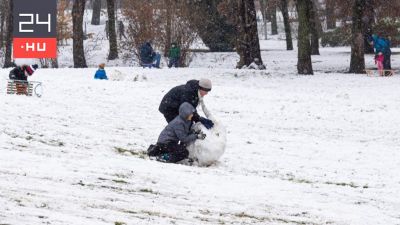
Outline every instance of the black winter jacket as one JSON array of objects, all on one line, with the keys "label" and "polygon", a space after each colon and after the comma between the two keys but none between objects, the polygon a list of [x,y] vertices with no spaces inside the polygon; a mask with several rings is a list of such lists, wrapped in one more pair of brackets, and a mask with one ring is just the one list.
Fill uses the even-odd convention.
[{"label": "black winter jacket", "polygon": [[[171,118],[174,118],[179,115],[179,108],[182,103],[187,102],[191,104],[195,108],[197,108],[199,101],[198,91],[199,89],[199,80],[190,80],[184,85],[176,86],[169,91],[163,98],[159,106],[159,110],[162,114],[167,115]],[[199,115],[195,112],[192,119],[195,123],[199,121]]]},{"label": "black winter jacket", "polygon": [[27,76],[25,75],[24,70],[22,67],[18,66],[16,67],[10,71],[9,76],[10,79],[13,80],[25,80],[25,81],[27,80]]}]

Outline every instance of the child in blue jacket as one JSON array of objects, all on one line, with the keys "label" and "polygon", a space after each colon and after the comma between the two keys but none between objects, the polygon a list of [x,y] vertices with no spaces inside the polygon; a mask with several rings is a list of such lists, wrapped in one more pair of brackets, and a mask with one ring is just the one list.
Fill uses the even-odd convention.
[{"label": "child in blue jacket", "polygon": [[102,63],[99,66],[99,67],[95,74],[94,78],[97,79],[103,79],[108,80],[108,78],[104,69],[105,65],[106,64]]}]

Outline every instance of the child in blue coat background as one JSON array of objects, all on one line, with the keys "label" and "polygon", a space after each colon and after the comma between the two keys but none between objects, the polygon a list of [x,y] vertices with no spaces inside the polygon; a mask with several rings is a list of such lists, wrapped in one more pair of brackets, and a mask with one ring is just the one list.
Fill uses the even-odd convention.
[{"label": "child in blue coat background", "polygon": [[101,63],[99,66],[99,67],[95,74],[94,78],[97,79],[103,79],[108,80],[108,78],[104,69],[105,65],[105,63]]}]

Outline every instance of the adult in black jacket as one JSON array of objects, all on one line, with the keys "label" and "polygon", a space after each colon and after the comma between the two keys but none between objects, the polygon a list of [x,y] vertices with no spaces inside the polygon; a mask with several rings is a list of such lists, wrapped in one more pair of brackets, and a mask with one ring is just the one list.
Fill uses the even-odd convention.
[{"label": "adult in black jacket", "polygon": [[27,81],[27,77],[32,75],[38,67],[38,66],[39,65],[35,64],[30,66],[28,65],[16,66],[15,68],[11,70],[9,74],[9,78],[12,80],[18,80]]},{"label": "adult in black jacket", "polygon": [[[179,115],[179,108],[182,103],[187,102],[191,104],[195,108],[197,108],[199,102],[199,98],[204,96],[208,94],[212,87],[210,79],[202,79],[200,80],[190,80],[184,85],[180,85],[173,88],[164,96],[161,102],[159,107],[159,111],[163,114],[165,118],[168,123],[174,119],[175,117]],[[196,110],[193,116],[192,121],[197,122],[201,122],[205,127],[209,129],[213,126],[213,122],[205,118],[199,116]]]}]

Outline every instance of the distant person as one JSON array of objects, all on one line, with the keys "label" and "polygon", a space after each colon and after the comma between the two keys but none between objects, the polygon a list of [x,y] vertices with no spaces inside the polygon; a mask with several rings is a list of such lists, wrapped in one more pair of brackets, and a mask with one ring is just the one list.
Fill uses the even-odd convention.
[{"label": "distant person", "polygon": [[[184,85],[180,85],[173,88],[165,94],[159,106],[159,111],[163,114],[165,118],[168,123],[179,115],[179,108],[182,103],[187,102],[191,104],[195,108],[198,106],[200,98],[202,98],[208,94],[212,88],[211,80],[203,78],[199,80],[190,80]],[[212,121],[206,118],[202,117],[195,111],[191,121],[196,122],[201,122],[207,129],[211,129],[214,125]]]},{"label": "distant person", "polygon": [[147,152],[149,156],[156,156],[158,161],[166,162],[175,163],[184,159],[188,158],[189,154],[188,149],[187,151],[186,146],[198,139],[205,139],[206,135],[200,132],[199,133],[195,133],[191,131],[192,122],[192,118],[196,110],[192,105],[187,102],[183,102],[179,107],[179,114],[171,121],[168,124],[162,131],[160,134],[156,145],[150,145],[148,152]]},{"label": "distant person", "polygon": [[377,66],[379,75],[382,76],[386,75],[385,74],[383,63],[384,61],[384,56],[381,52],[378,54],[379,55],[375,57],[375,63]]},{"label": "distant person", "polygon": [[28,76],[32,76],[34,72],[38,69],[38,65],[36,64],[32,64],[34,65],[27,65],[17,66],[10,71],[9,76],[10,79],[13,80],[27,81],[28,77]]},{"label": "distant person", "polygon": [[383,54],[383,69],[385,70],[385,74],[387,75],[391,74],[390,69],[391,71],[391,51],[390,46],[391,44],[389,39],[373,34],[370,40],[370,44],[374,46],[375,52],[375,58],[379,56],[380,53]]},{"label": "distant person", "polygon": [[100,65],[99,63],[98,69],[95,74],[94,79],[107,80],[108,80],[108,78],[106,74],[105,67],[105,63],[101,63]]},{"label": "distant person", "polygon": [[119,38],[121,41],[123,36],[125,39],[127,38],[125,34],[125,28],[123,22],[124,21],[118,21],[118,28]]},{"label": "distant person", "polygon": [[141,66],[145,67],[149,67],[149,68],[153,67],[160,68],[160,64],[161,56],[160,54],[154,51],[151,45],[151,41],[150,41],[143,43],[140,47],[140,62]]},{"label": "distant person", "polygon": [[168,67],[171,68],[172,66],[177,67],[179,67],[179,63],[181,51],[180,47],[176,44],[178,43],[172,43],[169,52],[169,62]]},{"label": "distant person", "polygon": [[17,94],[20,95],[28,95],[28,84],[27,79],[28,81],[28,76],[32,76],[34,72],[38,69],[38,65],[36,64],[32,64],[34,65],[27,65],[17,66],[11,70],[9,74],[9,78],[14,81],[16,89]]}]

